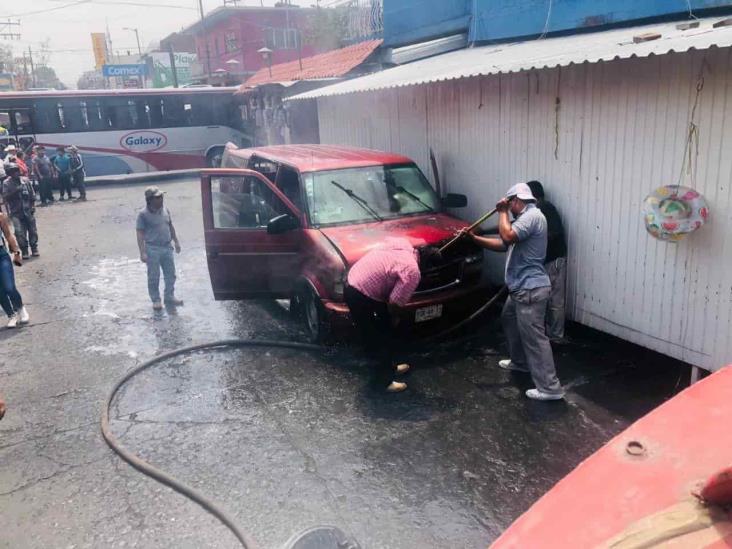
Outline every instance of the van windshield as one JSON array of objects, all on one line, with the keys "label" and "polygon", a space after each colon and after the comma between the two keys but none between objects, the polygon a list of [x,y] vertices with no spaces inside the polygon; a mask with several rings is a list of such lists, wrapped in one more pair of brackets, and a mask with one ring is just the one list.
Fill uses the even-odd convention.
[{"label": "van windshield", "polygon": [[439,200],[421,171],[413,165],[376,166],[308,173],[303,175],[306,196],[311,224],[317,226],[333,224],[352,223],[390,219],[412,214],[435,212],[440,209]]}]

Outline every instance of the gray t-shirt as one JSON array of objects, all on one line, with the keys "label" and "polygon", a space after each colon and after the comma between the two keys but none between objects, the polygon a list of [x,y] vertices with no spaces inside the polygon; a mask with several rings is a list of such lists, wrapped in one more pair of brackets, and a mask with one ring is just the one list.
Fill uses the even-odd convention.
[{"label": "gray t-shirt", "polygon": [[50,159],[46,156],[42,156],[38,155],[33,158],[33,164],[39,177],[47,178],[51,177],[53,173],[52,169],[52,165]]},{"label": "gray t-shirt", "polygon": [[505,280],[510,292],[533,289],[552,285],[544,266],[544,262],[547,246],[548,231],[546,218],[534,204],[529,203],[524,210],[513,223],[512,228],[519,238],[518,242],[510,246],[508,258],[506,263]]},{"label": "gray t-shirt", "polygon": [[144,239],[147,246],[169,246],[171,242],[172,238],[170,227],[172,220],[169,210],[163,206],[159,211],[153,212],[147,207],[140,211],[137,218],[136,229],[144,231]]}]

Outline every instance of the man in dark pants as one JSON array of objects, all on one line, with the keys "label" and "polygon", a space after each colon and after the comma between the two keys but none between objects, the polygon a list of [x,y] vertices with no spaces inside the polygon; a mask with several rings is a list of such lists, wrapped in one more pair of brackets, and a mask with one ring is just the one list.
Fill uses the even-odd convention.
[{"label": "man in dark pants", "polygon": [[[547,237],[547,221],[536,205],[536,201],[527,184],[521,183],[513,186],[496,206],[499,213],[499,237],[486,237],[468,233],[475,243],[489,250],[509,253],[505,271],[505,279],[509,292],[501,317],[508,345],[510,359],[499,361],[499,366],[504,369],[530,373],[536,387],[525,392],[527,397],[536,400],[559,400],[564,398],[564,392],[556,374],[552,350],[545,328],[546,307],[551,291],[551,284],[543,264],[546,253]],[[508,212],[514,215],[515,221],[511,223]]]},{"label": "man in dark pants", "polygon": [[29,180],[21,176],[20,168],[14,163],[5,164],[5,170],[7,177],[0,186],[3,199],[6,203],[8,212],[14,227],[14,231],[17,242],[22,254],[22,259],[29,259],[29,245],[33,256],[39,256],[38,245],[38,236],[35,216],[35,194]]},{"label": "man in dark pants", "polygon": [[32,169],[38,183],[41,202],[43,206],[53,203],[54,199],[52,190],[53,174],[53,166],[50,160],[46,155],[45,147],[41,145],[36,147],[36,154],[33,158],[32,163]]},{"label": "man in dark pants", "polygon": [[537,206],[544,215],[547,221],[548,233],[548,239],[546,255],[544,265],[551,282],[552,290],[547,309],[546,322],[547,335],[552,343],[559,344],[567,343],[564,332],[565,324],[566,279],[567,265],[567,248],[564,229],[561,217],[556,208],[550,201],[546,200],[542,184],[538,181],[530,181],[528,185],[537,200]]},{"label": "man in dark pants", "polygon": [[64,194],[66,193],[69,199],[73,199],[71,183],[72,179],[71,164],[71,159],[62,145],[57,148],[57,154],[52,158],[52,162],[55,169],[60,190],[60,200],[65,201]]},{"label": "man in dark pants", "polygon": [[70,148],[71,171],[73,182],[79,192],[79,200],[86,201],[85,176],[85,172],[83,159],[78,151],[78,149],[74,144]]},{"label": "man in dark pants", "polygon": [[355,263],[349,272],[344,297],[350,311],[351,317],[358,331],[365,350],[375,361],[372,379],[375,386],[388,392],[400,392],[406,390],[407,384],[394,380],[394,375],[406,373],[410,367],[406,364],[394,365],[393,359],[394,343],[394,326],[397,317],[392,314],[409,302],[421,279],[419,264],[419,254],[406,238],[388,238],[380,246],[371,250]]}]

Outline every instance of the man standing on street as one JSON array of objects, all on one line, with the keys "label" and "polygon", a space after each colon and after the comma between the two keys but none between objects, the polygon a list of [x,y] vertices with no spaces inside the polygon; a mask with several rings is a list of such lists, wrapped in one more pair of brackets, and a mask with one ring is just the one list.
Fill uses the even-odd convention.
[{"label": "man standing on street", "polygon": [[72,173],[71,170],[71,159],[62,145],[57,148],[57,154],[51,159],[57,175],[58,182],[60,189],[60,200],[65,201],[64,194],[67,193],[69,200],[73,199],[71,184]]},{"label": "man standing on street", "polygon": [[52,190],[53,172],[53,166],[49,158],[46,155],[45,148],[41,145],[36,147],[36,154],[32,161],[32,169],[38,183],[41,202],[43,206],[53,203],[54,199]]},{"label": "man standing on street", "polygon": [[551,282],[552,292],[548,303],[546,321],[547,334],[551,342],[557,344],[567,344],[564,333],[565,323],[565,295],[567,263],[567,248],[564,229],[562,220],[555,206],[550,201],[546,200],[542,184],[538,181],[530,181],[528,185],[537,201],[537,206],[546,217],[548,229],[548,240],[545,261],[544,265]]},{"label": "man standing on street", "polygon": [[136,223],[137,241],[140,254],[140,260],[147,265],[148,291],[154,310],[158,311],[163,309],[160,297],[159,282],[161,268],[164,276],[164,303],[169,306],[178,306],[183,305],[183,301],[175,297],[174,288],[176,277],[173,250],[173,244],[176,253],[180,253],[181,249],[169,210],[163,204],[163,192],[157,187],[148,187],[145,191],[146,207],[139,212]]},{"label": "man standing on street", "polygon": [[84,162],[76,146],[72,145],[70,149],[71,154],[70,158],[71,164],[71,170],[73,182],[79,192],[79,200],[86,201],[85,176]]},{"label": "man standing on street", "polygon": [[[496,206],[499,213],[499,237],[483,237],[468,233],[476,244],[489,250],[509,253],[506,264],[505,279],[509,292],[502,314],[502,322],[508,345],[510,360],[499,360],[499,366],[504,369],[530,373],[537,388],[526,390],[526,397],[537,400],[561,400],[565,395],[557,376],[550,343],[545,331],[545,319],[548,299],[551,294],[551,283],[544,266],[547,243],[547,221],[539,209],[528,185],[522,183],[513,186]],[[509,221],[509,211],[515,216],[514,224]]]},{"label": "man standing on street", "polygon": [[33,256],[39,256],[38,245],[38,236],[35,215],[35,193],[29,180],[21,175],[20,168],[14,163],[9,163],[4,166],[7,177],[0,185],[0,189],[13,225],[16,239],[24,260],[29,258],[29,245]]}]

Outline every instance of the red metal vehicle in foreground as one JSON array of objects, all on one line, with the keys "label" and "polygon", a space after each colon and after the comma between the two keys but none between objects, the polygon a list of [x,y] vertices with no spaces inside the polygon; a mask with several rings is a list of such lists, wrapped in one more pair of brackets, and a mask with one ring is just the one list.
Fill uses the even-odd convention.
[{"label": "red metal vehicle in foreground", "polygon": [[[465,206],[467,201],[464,195],[449,195],[440,200],[414,162],[404,156],[364,149],[317,145],[292,145],[247,149],[226,148],[221,169],[203,170],[201,185],[206,248],[210,278],[216,299],[278,298],[290,299],[291,310],[300,315],[312,341],[322,340],[334,327],[345,325],[349,312],[343,300],[343,290],[348,268],[387,236],[406,236],[415,247],[437,244],[449,238],[466,223],[446,213],[445,209]],[[404,310],[405,320],[427,327],[440,325],[440,319],[463,314],[476,306],[476,293],[481,291],[482,251],[470,242],[461,242],[452,247],[440,265],[423,272],[422,282],[409,305]]]},{"label": "red metal vehicle in foreground", "polygon": [[515,521],[490,548],[495,549],[585,549],[589,548],[638,549],[645,548],[721,549],[732,547],[732,430],[729,425],[732,414],[732,366],[728,366],[685,390],[638,421],[581,464]]}]

